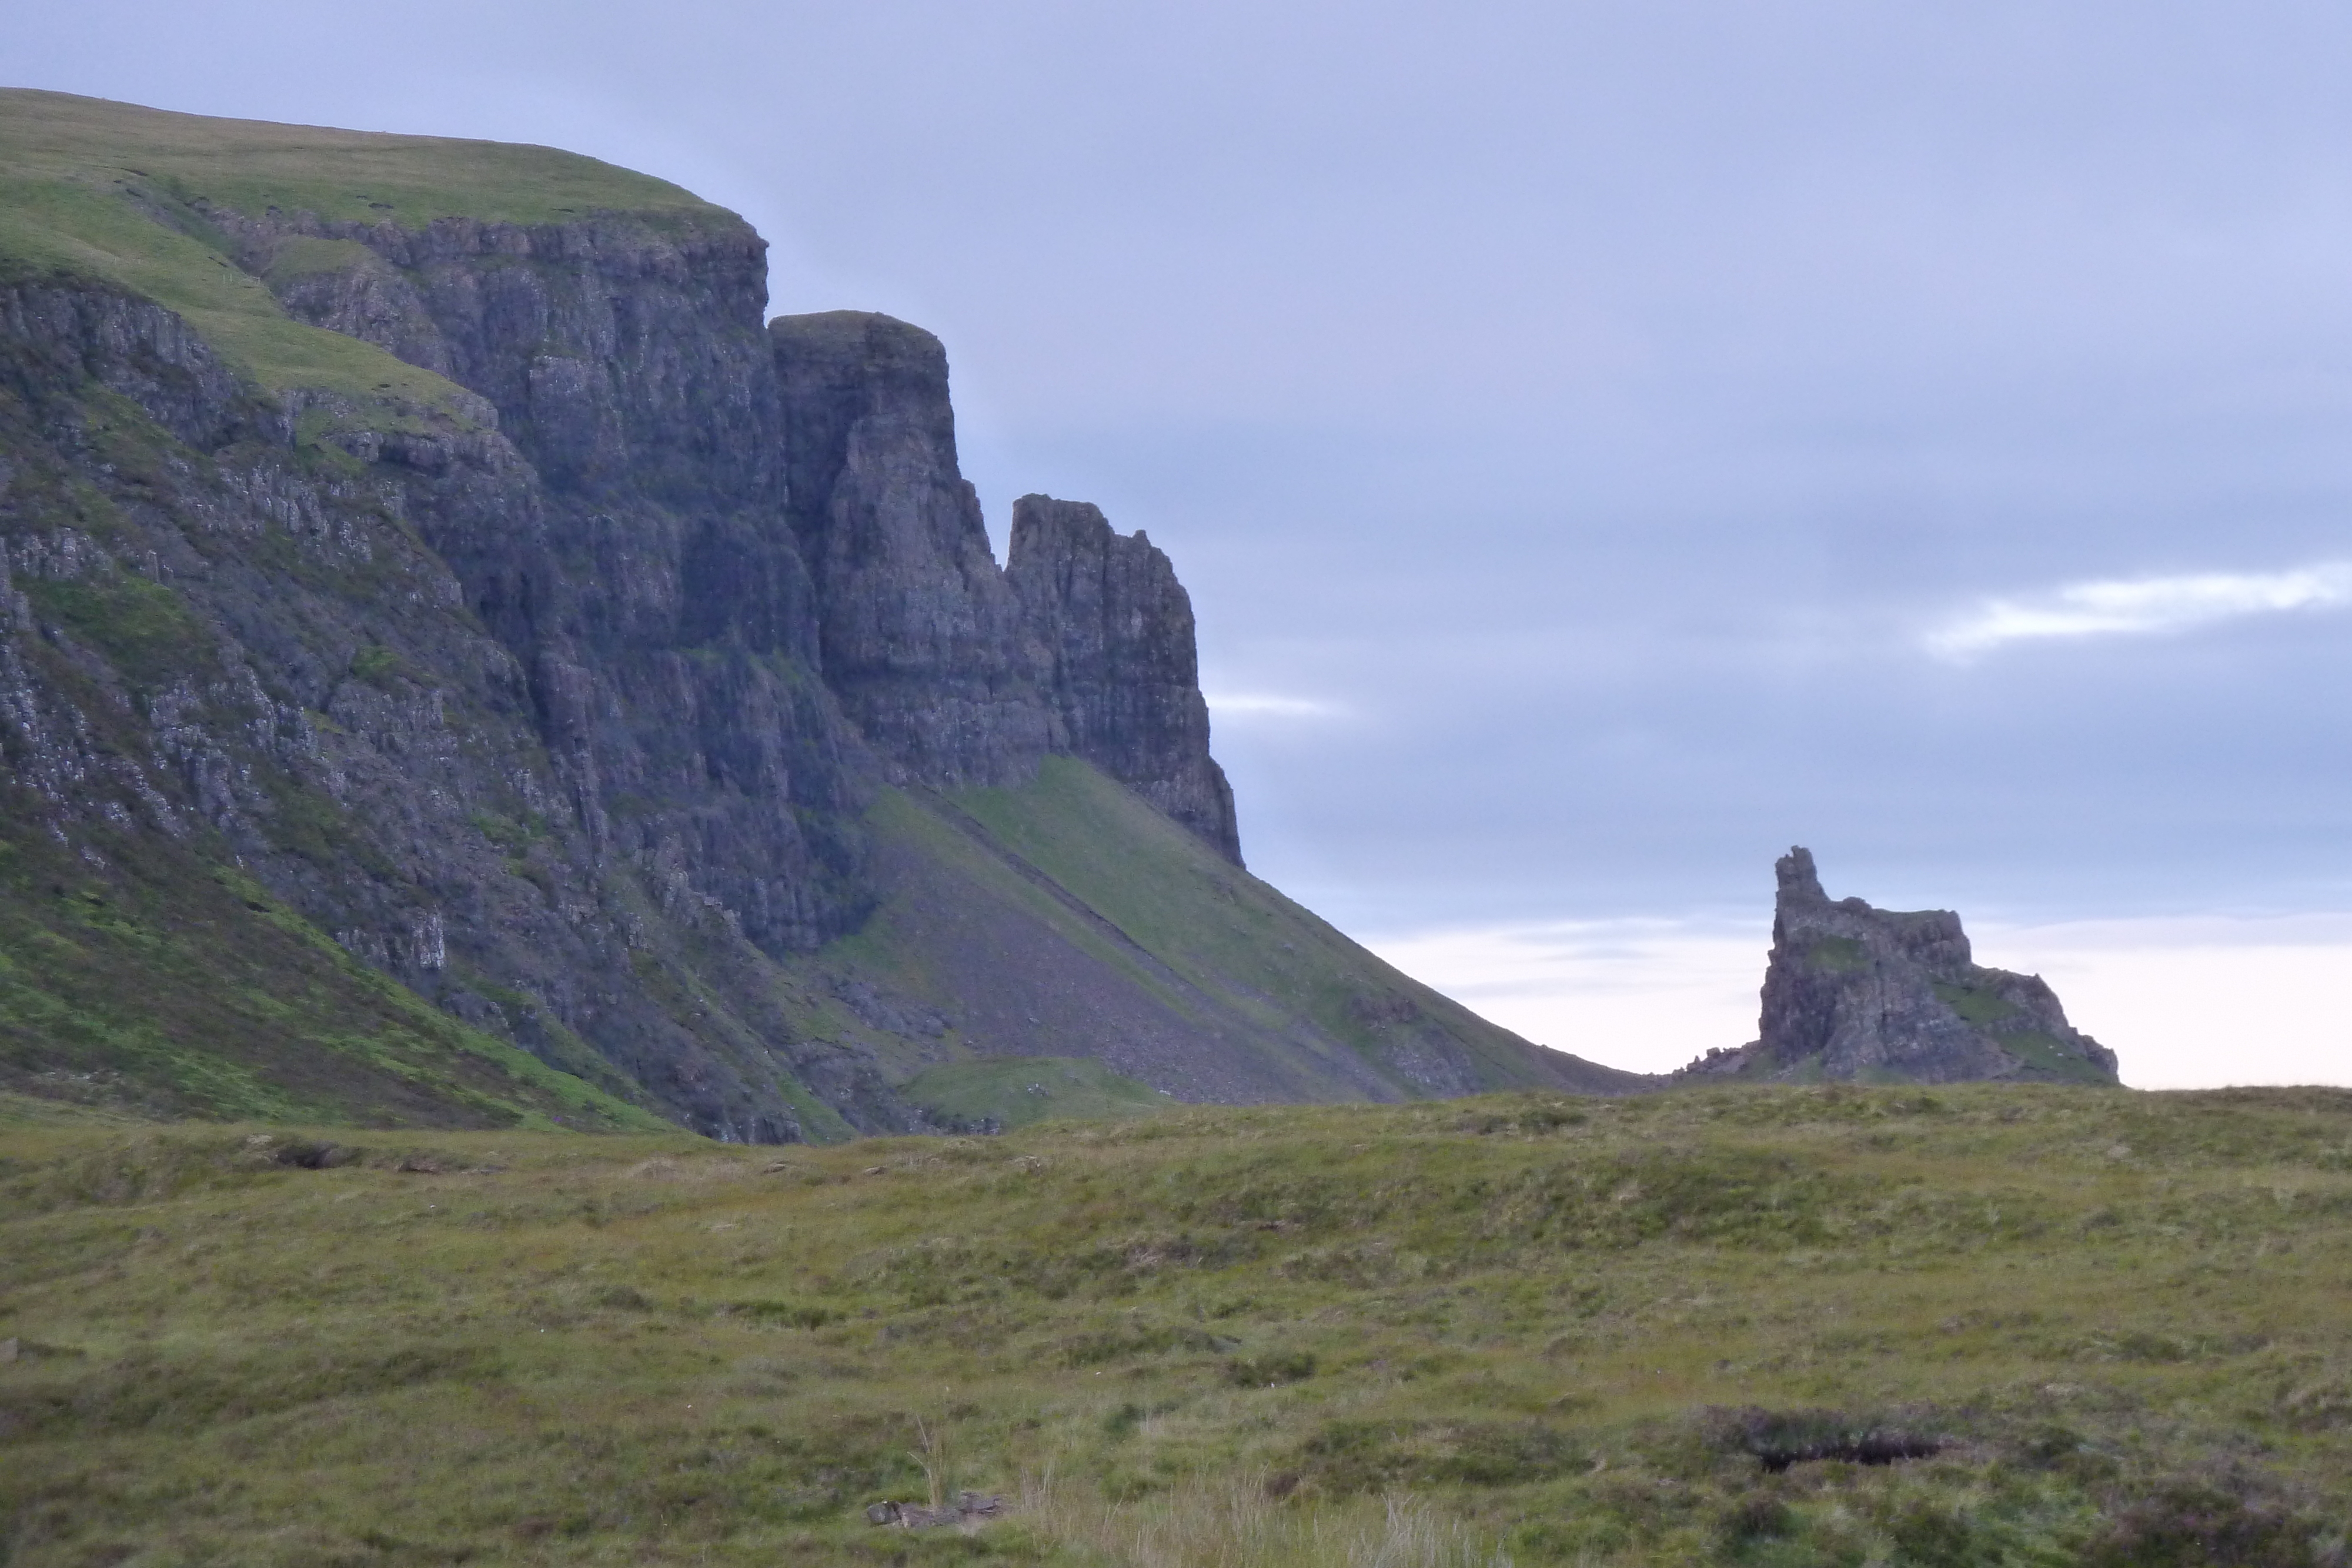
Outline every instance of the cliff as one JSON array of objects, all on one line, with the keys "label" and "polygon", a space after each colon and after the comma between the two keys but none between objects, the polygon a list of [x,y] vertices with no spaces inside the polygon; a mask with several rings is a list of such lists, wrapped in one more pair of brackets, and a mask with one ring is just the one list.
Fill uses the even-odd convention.
[{"label": "cliff", "polygon": [[1213,845],[1236,865],[1243,864],[1232,789],[1209,751],[1209,715],[1199,687],[1192,608],[1168,559],[1142,533],[1120,537],[1093,505],[1031,495],[1015,502],[1006,576],[1025,611],[1028,632],[1045,655],[1041,671],[1063,743]]},{"label": "cliff", "polygon": [[[945,351],[918,328],[854,311],[764,320],[763,243],[739,219],[660,182],[547,150],[206,120],[15,90],[0,99],[0,864],[12,961],[0,974],[0,1075],[12,1086],[229,1115],[299,1101],[311,1115],[471,1118],[667,1116],[717,1136],[777,1141],[923,1124],[901,1086],[929,1067],[982,1055],[1092,1057],[1186,1099],[1390,1099],[1526,1082],[1628,1091],[1647,1082],[1530,1046],[1402,977],[1247,874],[1196,681],[1190,603],[1164,555],[1087,507],[1028,497],[1001,570],[956,458]],[[263,977],[298,947],[310,979],[276,992]]]},{"label": "cliff", "polygon": [[1856,897],[1832,902],[1822,887],[1811,852],[1796,847],[1776,863],[1778,884],[1772,944],[1762,994],[1759,1040],[1738,1050],[1715,1052],[1684,1070],[1685,1077],[1758,1080],[1944,1082],[1987,1080],[2115,1082],[2116,1055],[2070,1026],[2056,996],[2042,978],[1978,966],[1958,915],[1948,911],[1896,912],[1876,909]]},{"label": "cliff", "polygon": [[991,552],[977,497],[958,468],[945,350],[932,334],[877,314],[843,311],[777,319],[770,326],[785,425],[791,519],[819,590],[822,666],[845,713],[881,754],[890,779],[948,787],[1021,781],[1059,737],[1020,627],[1020,608]]}]

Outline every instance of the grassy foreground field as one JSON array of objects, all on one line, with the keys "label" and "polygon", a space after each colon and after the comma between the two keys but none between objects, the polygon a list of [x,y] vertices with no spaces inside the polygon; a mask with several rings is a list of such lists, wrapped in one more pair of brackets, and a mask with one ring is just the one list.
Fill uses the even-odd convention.
[{"label": "grassy foreground field", "polygon": [[[750,1150],[681,1138],[150,1127],[0,1116],[0,1561],[15,1565],[491,1563],[1246,1564],[1302,1563],[2312,1563],[2338,1562],[2352,1506],[2352,1092],[2314,1090],[2158,1095],[2095,1089],[1811,1087],[1586,1101],[1542,1093],[1399,1107],[1199,1109],[1004,1135]],[[869,1503],[950,1501],[962,1488],[1007,1496],[1000,1518],[923,1531],[868,1525]]]}]

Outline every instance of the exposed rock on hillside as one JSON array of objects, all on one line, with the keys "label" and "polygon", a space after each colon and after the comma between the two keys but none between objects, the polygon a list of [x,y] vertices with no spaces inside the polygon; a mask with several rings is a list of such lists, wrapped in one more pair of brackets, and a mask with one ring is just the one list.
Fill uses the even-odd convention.
[{"label": "exposed rock on hillside", "polygon": [[1046,661],[1042,673],[1069,751],[1092,762],[1207,840],[1238,865],[1242,861],[1232,790],[1209,750],[1209,714],[1199,687],[1193,615],[1190,600],[1167,559],[1142,532],[1120,537],[1095,506],[1033,495],[1015,501],[1006,570]]},{"label": "exposed rock on hillside", "polygon": [[932,334],[882,315],[841,311],[779,318],[770,324],[784,423],[791,517],[820,595],[822,668],[847,714],[887,760],[892,779],[948,787],[1022,782],[1059,738],[1020,624],[1020,610],[991,552],[977,497],[958,466],[945,350]]},{"label": "exposed rock on hillside", "polygon": [[1714,1052],[1683,1070],[1685,1076],[1769,1080],[1947,1082],[1982,1080],[2116,1082],[2116,1055],[2069,1025],[2056,996],[2042,978],[1977,966],[1958,915],[1948,911],[1884,912],[1854,897],[1832,902],[1822,889],[1810,851],[1796,847],[1777,862],[1778,888],[1773,938],[1763,990],[1759,1040],[1738,1050]]},{"label": "exposed rock on hillside", "polygon": [[[42,93],[0,90],[0,171],[45,193],[0,227],[0,903],[13,967],[0,970],[0,1083],[113,1076],[158,1104],[222,1114],[388,1114],[353,1084],[385,1070],[383,979],[441,1009],[402,1040],[462,1038],[484,1063],[530,1056],[718,1136],[771,1141],[917,1125],[900,1085],[929,1066],[982,1054],[1088,1056],[1181,1098],[1381,1099],[1524,1083],[1631,1091],[1648,1082],[1537,1049],[1413,984],[1246,874],[1195,676],[1192,609],[1164,555],[1083,507],[1030,498],[1001,571],[957,459],[944,350],[919,328],[855,311],[764,321],[763,243],[740,220],[661,183],[552,151],[204,120]],[[269,1037],[350,1058],[340,1078],[278,1056],[226,1072],[221,1030],[275,1010]],[[288,998],[221,989],[290,941],[336,960]],[[492,1120],[558,1100],[473,1088],[449,1116]]]}]

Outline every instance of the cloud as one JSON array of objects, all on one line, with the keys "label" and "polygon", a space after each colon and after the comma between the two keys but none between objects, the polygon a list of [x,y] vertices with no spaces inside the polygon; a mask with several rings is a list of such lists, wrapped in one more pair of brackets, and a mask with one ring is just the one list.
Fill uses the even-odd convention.
[{"label": "cloud", "polygon": [[1616,1067],[1648,1072],[1670,1071],[1714,1047],[1733,1046],[1754,1038],[1769,933],[1760,926],[1746,929],[1694,922],[1631,918],[1601,921],[1552,922],[1404,933],[1366,943],[1382,958],[1528,1039]]},{"label": "cloud", "polygon": [[1269,694],[1231,693],[1205,693],[1205,699],[1214,716],[1233,718],[1317,719],[1341,716],[1346,710],[1338,705],[1316,700]]},{"label": "cloud", "polygon": [[2276,573],[2210,573],[2093,581],[2070,585],[2036,597],[1990,599],[1928,633],[1924,640],[1929,651],[1947,659],[1962,660],[2016,642],[2119,634],[2162,633],[2229,619],[2306,609],[2338,607],[2352,601],[2352,562],[2325,562]]}]

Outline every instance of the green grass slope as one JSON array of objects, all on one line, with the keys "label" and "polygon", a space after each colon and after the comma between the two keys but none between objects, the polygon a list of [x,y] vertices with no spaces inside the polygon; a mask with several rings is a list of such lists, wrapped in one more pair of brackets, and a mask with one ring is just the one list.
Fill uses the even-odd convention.
[{"label": "green grass slope", "polygon": [[906,1097],[944,1124],[993,1124],[995,1130],[1010,1131],[1049,1120],[1093,1120],[1155,1114],[1172,1106],[1169,1097],[1149,1086],[1113,1072],[1100,1063],[1085,1059],[1031,1057],[986,1059],[941,1064],[926,1070],[902,1087]]},{"label": "green grass slope", "polygon": [[329,221],[385,222],[417,229],[444,217],[546,225],[611,212],[647,224],[740,221],[667,183],[553,149],[437,138],[401,136],[186,115],[52,92],[0,89],[0,275],[56,272],[109,281],[172,308],[267,392],[319,388],[367,402],[405,402],[463,416],[474,402],[462,390],[364,341],[291,319],[262,280],[239,270],[204,213],[207,204],[247,213],[310,211]]},{"label": "green grass slope", "polygon": [[669,217],[723,217],[731,215],[676,185],[576,153],[530,145],[324,128],[184,114],[33,89],[0,89],[0,141],[12,166],[72,178],[101,171],[159,183],[184,197],[202,196],[245,212],[308,210],[331,221],[387,222],[414,229],[449,215],[516,224],[552,224],[604,212]]},{"label": "green grass slope", "polygon": [[328,937],[228,867],[209,863],[152,834],[109,834],[100,864],[72,856],[26,824],[32,815],[0,810],[0,1089],[111,1113],[391,1126],[654,1129],[667,1124],[617,1094],[627,1087],[598,1061],[576,1064],[610,1088],[546,1065],[516,1047],[468,1028],[358,963]]},{"label": "green grass slope", "polygon": [[[2338,1563],[2352,1508],[2351,1093],[2315,1090],[2152,1095],[2107,1089],[1822,1087],[1594,1099],[1534,1093],[1402,1107],[1202,1109],[989,1137],[877,1141],[778,1154],[683,1140],[37,1126],[0,1133],[0,1548],[13,1568],[193,1562],[1155,1565],[1532,1564],[2257,1564]],[[922,1502],[968,1488],[1010,1500],[994,1521],[917,1532],[866,1524],[868,1504]]]},{"label": "green grass slope", "polygon": [[1029,786],[940,796],[889,791],[871,818],[889,897],[865,930],[818,956],[817,963],[926,1005],[955,1023],[940,1048],[956,1056],[1086,1055],[1187,1100],[1388,1100],[1537,1085],[1600,1092],[1636,1092],[1655,1082],[1533,1046],[1397,971],[1083,761],[1050,757]]},{"label": "green grass slope", "polygon": [[1079,760],[1047,758],[1034,787],[967,792],[957,802],[1010,851],[1047,873],[1183,977],[1276,1030],[1303,1015],[1316,1029],[1377,1060],[1392,1047],[1400,1028],[1429,1024],[1461,1043],[1481,1088],[1569,1086],[1600,1092],[1644,1087],[1643,1079],[1538,1049],[1393,968],[1277,890],[1226,862],[1139,798]]}]

